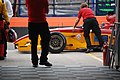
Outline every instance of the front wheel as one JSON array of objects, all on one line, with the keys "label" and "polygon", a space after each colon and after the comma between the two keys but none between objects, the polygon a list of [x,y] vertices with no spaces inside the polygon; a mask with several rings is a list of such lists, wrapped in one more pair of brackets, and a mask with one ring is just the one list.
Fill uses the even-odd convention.
[{"label": "front wheel", "polygon": [[58,32],[55,32],[51,33],[51,38],[49,44],[49,49],[51,53],[59,53],[63,51],[66,46],[66,39],[64,35]]}]

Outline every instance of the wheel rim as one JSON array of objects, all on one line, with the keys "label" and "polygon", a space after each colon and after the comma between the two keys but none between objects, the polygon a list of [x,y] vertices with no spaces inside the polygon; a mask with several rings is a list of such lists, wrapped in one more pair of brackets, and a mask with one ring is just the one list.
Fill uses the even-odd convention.
[{"label": "wheel rim", "polygon": [[52,35],[50,41],[50,48],[54,50],[56,50],[60,49],[63,45],[64,41],[61,36],[56,35]]}]

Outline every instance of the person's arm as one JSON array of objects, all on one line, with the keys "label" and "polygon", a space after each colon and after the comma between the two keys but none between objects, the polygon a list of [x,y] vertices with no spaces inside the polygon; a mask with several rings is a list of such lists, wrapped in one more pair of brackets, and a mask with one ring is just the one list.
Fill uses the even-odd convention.
[{"label": "person's arm", "polygon": [[80,20],[80,18],[77,18],[73,27],[74,29],[76,27]]},{"label": "person's arm", "polygon": [[9,19],[8,14],[5,3],[3,3],[2,6],[2,13],[5,20],[8,25],[10,24],[10,20]]},{"label": "person's arm", "polygon": [[75,23],[73,27],[74,28],[75,28],[79,22],[82,16],[82,13],[80,8],[77,19],[76,18]]}]

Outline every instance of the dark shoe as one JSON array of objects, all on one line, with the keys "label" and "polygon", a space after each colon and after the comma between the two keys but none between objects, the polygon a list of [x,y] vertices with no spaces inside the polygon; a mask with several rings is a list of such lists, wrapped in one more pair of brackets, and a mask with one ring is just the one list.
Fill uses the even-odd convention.
[{"label": "dark shoe", "polygon": [[93,51],[93,49],[88,49],[85,51],[85,53],[89,53]]},{"label": "dark shoe", "polygon": [[38,65],[33,65],[33,67],[38,67]]},{"label": "dark shoe", "polygon": [[52,66],[52,64],[47,61],[48,62],[41,62],[38,64],[48,66]]},{"label": "dark shoe", "polygon": [[5,57],[7,57],[5,53],[4,56]]},{"label": "dark shoe", "polygon": [[6,56],[7,54],[7,52],[4,52],[4,57],[8,57]]},{"label": "dark shoe", "polygon": [[0,60],[4,60],[5,58],[1,56],[0,55]]},{"label": "dark shoe", "polygon": [[103,47],[99,47],[97,48],[101,51],[103,51]]},{"label": "dark shoe", "polygon": [[38,67],[38,61],[32,61],[33,67]]}]

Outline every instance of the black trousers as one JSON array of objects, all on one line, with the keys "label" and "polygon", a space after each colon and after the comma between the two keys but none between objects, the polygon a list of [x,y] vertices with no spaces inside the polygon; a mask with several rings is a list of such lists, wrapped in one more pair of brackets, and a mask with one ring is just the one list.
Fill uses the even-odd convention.
[{"label": "black trousers", "polygon": [[5,27],[8,25],[4,24],[4,26],[5,30],[4,28],[1,32],[2,36],[2,41],[1,39],[0,44],[4,44],[4,57],[6,57],[7,53],[7,40],[5,32],[6,27],[5,29]]},{"label": "black trousers", "polygon": [[41,42],[40,40],[42,50],[40,58],[40,62],[46,62],[48,58],[47,57],[49,50],[49,45],[50,37],[50,33],[49,29],[48,24],[47,22],[41,23],[37,23],[29,22],[28,24],[29,38],[31,41],[31,59],[33,64],[37,64],[38,62],[37,48],[38,40],[38,36],[39,34],[41,38]]},{"label": "black trousers", "polygon": [[3,37],[4,49],[4,57],[6,57],[7,53],[7,40],[5,32],[4,31],[2,35]]},{"label": "black trousers", "polygon": [[100,47],[102,47],[104,42],[103,41],[101,34],[101,31],[99,27],[98,20],[97,22],[96,18],[87,18],[89,19],[85,19],[84,22],[83,27],[84,27],[83,31],[84,29],[84,36],[87,44],[87,48],[91,48],[91,43],[89,33],[90,35],[90,31],[91,29],[93,33],[94,32],[97,37],[99,41]]},{"label": "black trousers", "polygon": [[[0,35],[1,33],[2,40],[0,40],[0,44],[4,44],[4,57],[6,57],[7,51],[7,40],[5,32],[6,29],[9,29],[9,26],[6,24],[4,24],[4,28],[0,30]],[[2,16],[2,14],[0,14],[0,21],[3,21],[4,20]]]}]

